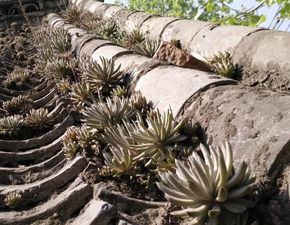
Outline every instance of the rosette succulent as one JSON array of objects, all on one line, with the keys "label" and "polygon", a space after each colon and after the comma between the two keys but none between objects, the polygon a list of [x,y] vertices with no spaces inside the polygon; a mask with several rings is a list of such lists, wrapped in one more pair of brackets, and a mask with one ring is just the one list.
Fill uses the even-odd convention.
[{"label": "rosette succulent", "polygon": [[135,160],[143,159],[147,160],[146,166],[151,164],[154,160],[156,163],[161,162],[170,158],[170,152],[173,146],[177,143],[183,141],[188,137],[179,134],[179,129],[182,127],[183,123],[182,121],[178,123],[174,121],[174,119],[171,111],[169,110],[163,114],[161,114],[158,109],[154,117],[146,119],[146,125],[140,116],[138,117],[138,121],[135,125],[135,132],[131,135],[134,140],[137,144],[130,146],[140,153],[135,158]]},{"label": "rosette succulent", "polygon": [[223,53],[221,51],[210,60],[207,61],[210,63],[210,64],[212,71],[216,73],[225,77],[231,78],[234,74],[236,69],[233,63],[231,54],[227,51]]},{"label": "rosette succulent", "polygon": [[148,57],[153,57],[157,50],[158,50],[160,43],[158,40],[151,40],[147,39],[141,42],[142,43],[137,43],[134,48],[134,51],[138,54]]},{"label": "rosette succulent", "polygon": [[[192,217],[191,224],[211,225],[224,224],[237,224],[238,219],[248,208],[253,206],[253,202],[249,201],[246,197],[251,193],[253,184],[253,179],[251,178],[246,164],[242,163],[238,169],[235,169],[233,165],[233,154],[230,144],[227,142],[220,147],[216,148],[211,147],[209,152],[205,146],[201,145],[202,158],[196,151],[184,161],[176,160],[176,172],[171,172],[159,173],[161,181],[156,184],[165,194],[165,196],[172,204],[183,207],[181,210],[173,211],[172,215],[183,217]],[[229,222],[229,220],[234,220]]]},{"label": "rosette succulent", "polygon": [[94,91],[96,92],[100,90],[103,94],[108,95],[112,89],[118,85],[122,84],[123,79],[124,77],[121,71],[120,70],[120,65],[116,68],[114,60],[111,59],[109,60],[103,57],[100,57],[100,64],[95,61],[91,60],[83,59],[80,65],[81,69],[83,72],[83,79],[88,82]]},{"label": "rosette succulent", "polygon": [[51,125],[50,122],[51,118],[49,116],[48,110],[44,108],[40,108],[38,109],[34,109],[30,110],[29,114],[26,116],[25,121],[27,125],[27,126],[41,128],[45,128],[50,126]]},{"label": "rosette succulent", "polygon": [[83,113],[84,117],[84,121],[88,128],[93,130],[96,129],[104,129],[107,127],[114,126],[120,123],[122,123],[122,120],[128,120],[132,119],[135,115],[135,113],[132,108],[128,100],[123,98],[116,98],[112,100],[109,98],[107,98],[106,101],[100,101],[93,104],[89,107],[86,107],[86,108]]}]

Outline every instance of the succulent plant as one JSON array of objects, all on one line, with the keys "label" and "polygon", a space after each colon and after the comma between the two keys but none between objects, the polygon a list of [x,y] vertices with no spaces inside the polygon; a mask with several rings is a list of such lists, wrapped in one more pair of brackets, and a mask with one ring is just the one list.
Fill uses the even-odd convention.
[{"label": "succulent plant", "polygon": [[81,12],[75,5],[71,4],[69,4],[66,8],[62,15],[64,19],[68,21],[70,23],[78,23],[81,18]]},{"label": "succulent plant", "polygon": [[71,159],[75,157],[75,156],[79,151],[79,153],[83,152],[85,153],[87,157],[91,157],[94,153],[96,156],[99,152],[99,145],[96,139],[96,135],[95,132],[91,131],[84,125],[80,127],[71,126],[73,127],[68,128],[65,134],[62,142],[63,144],[63,148],[62,148],[66,156]]},{"label": "succulent plant", "polygon": [[134,49],[135,45],[144,41],[145,40],[145,36],[143,32],[139,29],[134,29],[133,31],[128,34],[124,37],[124,41],[127,48],[132,49]]},{"label": "succulent plant", "polygon": [[20,115],[15,115],[6,117],[0,119],[0,129],[2,134],[7,134],[10,136],[14,137],[18,135],[20,131],[20,130],[24,125],[24,120],[22,116]]},{"label": "succulent plant", "polygon": [[150,105],[147,101],[147,99],[143,96],[142,95],[140,91],[138,91],[131,94],[129,101],[130,99],[130,104],[131,104],[133,109],[138,111],[142,112],[146,111],[145,112],[150,109]]},{"label": "succulent plant", "polygon": [[9,74],[6,79],[2,81],[2,85],[7,88],[17,89],[21,89],[25,84],[26,83],[31,79],[31,74],[29,70],[27,69],[20,68],[16,68],[12,71],[13,72]]},{"label": "succulent plant", "polygon": [[112,97],[115,98],[113,97],[121,98],[126,97],[128,93],[127,93],[128,91],[126,87],[122,86],[118,86],[112,90]]},{"label": "succulent plant", "polygon": [[138,54],[148,57],[153,57],[157,50],[158,50],[160,43],[158,40],[153,40],[145,39],[144,41],[135,45],[134,52],[136,52]]},{"label": "succulent plant", "polygon": [[[158,188],[164,192],[168,201],[175,205],[183,207],[183,209],[172,212],[172,215],[183,217],[192,217],[191,224],[200,224],[217,225],[221,220],[225,225],[230,220],[235,220],[249,207],[253,206],[253,203],[245,198],[251,193],[253,183],[253,179],[251,178],[246,164],[242,163],[236,171],[233,165],[233,154],[230,144],[227,142],[220,147],[216,148],[211,147],[209,152],[204,145],[200,146],[203,158],[195,152],[185,161],[176,160],[176,172],[171,172],[159,173],[161,181],[157,183]],[[236,224],[237,221],[232,221],[229,224]],[[228,216],[237,214],[237,217]]]},{"label": "succulent plant", "polygon": [[26,95],[20,95],[16,97],[15,97],[10,100],[5,101],[2,106],[3,108],[4,109],[11,114],[22,113],[24,113],[28,111],[32,108],[32,104],[33,102],[31,98],[30,98]]},{"label": "succulent plant", "polygon": [[133,158],[132,151],[131,153],[130,149],[121,147],[110,147],[110,153],[107,152],[103,153],[103,155],[105,159],[105,164],[110,167],[111,171],[115,174],[117,175],[120,174],[124,174],[133,172],[133,168],[134,168],[137,162]]},{"label": "succulent plant", "polygon": [[4,201],[5,205],[10,208],[14,208],[18,206],[22,199],[22,195],[18,192],[14,191],[15,192],[11,192],[7,194],[6,195]]},{"label": "succulent plant", "polygon": [[156,116],[146,119],[147,127],[140,116],[138,116],[138,121],[135,127],[136,132],[132,133],[132,137],[137,144],[130,146],[137,150],[140,154],[133,159],[138,160],[143,159],[148,160],[145,166],[149,165],[153,162],[157,162],[157,164],[165,160],[169,157],[170,152],[173,145],[188,138],[177,133],[182,126],[183,122],[176,123],[173,118],[172,112],[169,110],[162,115],[157,109]]},{"label": "succulent plant", "polygon": [[212,70],[213,71],[218,74],[229,78],[233,77],[234,74],[236,69],[233,63],[232,59],[232,55],[228,52],[227,51],[223,53],[220,52],[216,55],[210,60],[207,61],[211,64],[210,65]]},{"label": "succulent plant", "polygon": [[117,124],[122,123],[122,120],[128,120],[132,119],[135,115],[135,114],[127,99],[121,98],[122,99],[116,98],[113,100],[107,97],[106,102],[102,101],[94,103],[90,107],[86,107],[85,111],[83,112],[84,118],[85,116],[84,121],[88,128],[93,130],[96,129],[104,129],[107,127],[113,126]]},{"label": "succulent plant", "polygon": [[63,143],[63,145],[62,149],[66,157],[70,159],[73,159],[79,150],[79,146],[77,142],[75,141],[69,141],[65,143]]},{"label": "succulent plant", "polygon": [[[109,127],[105,128],[105,131],[103,135],[103,139],[112,146],[116,147],[125,148],[129,149],[134,142],[134,141],[131,137],[131,135],[135,132],[136,132],[133,125],[127,121],[123,121],[121,125],[119,124],[113,127]],[[135,150],[133,155],[137,155],[137,153]]]},{"label": "succulent plant", "polygon": [[67,78],[71,79],[71,78],[75,79],[76,70],[77,66],[78,63],[76,59],[68,60],[70,61],[60,58],[62,59],[56,59],[52,61],[47,63],[46,68],[46,73],[56,80],[59,80]]},{"label": "succulent plant", "polygon": [[122,84],[123,76],[122,72],[120,70],[120,65],[116,68],[114,60],[111,59],[109,60],[103,57],[99,57],[101,62],[100,64],[92,60],[89,60],[83,59],[80,65],[81,69],[83,72],[83,79],[89,83],[92,89],[96,92],[99,90],[102,91],[103,94],[107,95],[110,93],[111,89],[118,85]]},{"label": "succulent plant", "polygon": [[71,89],[71,85],[68,79],[62,79],[58,81],[56,85],[57,87],[58,92],[62,94],[64,94],[68,93]]},{"label": "succulent plant", "polygon": [[118,26],[116,22],[112,19],[107,19],[109,20],[104,20],[99,23],[99,28],[95,31],[104,38],[107,39],[108,39],[113,42],[119,43],[124,35],[123,33]]},{"label": "succulent plant", "polygon": [[71,87],[72,92],[71,93],[71,98],[73,103],[78,107],[89,106],[91,101],[94,99],[92,92],[88,83],[83,82],[81,83],[74,83]]},{"label": "succulent plant", "polygon": [[48,110],[44,108],[40,108],[36,110],[34,109],[30,110],[29,114],[26,116],[25,121],[27,126],[32,127],[45,128],[50,126],[51,125],[50,122],[51,118],[49,117]]},{"label": "succulent plant", "polygon": [[71,42],[69,33],[65,29],[59,28],[52,28],[50,32],[50,38],[49,43],[53,53],[59,54],[60,53],[66,53],[70,51],[71,51]]}]

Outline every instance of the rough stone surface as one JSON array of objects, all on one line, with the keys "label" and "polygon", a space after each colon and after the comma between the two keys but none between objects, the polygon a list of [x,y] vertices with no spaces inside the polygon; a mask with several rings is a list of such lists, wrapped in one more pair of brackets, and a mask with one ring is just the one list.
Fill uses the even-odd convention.
[{"label": "rough stone surface", "polygon": [[106,202],[99,200],[92,199],[88,204],[84,210],[84,212],[77,217],[70,225],[108,225],[113,219],[117,218],[117,212],[115,208],[113,206]]},{"label": "rough stone surface", "polygon": [[242,42],[238,46],[234,52],[233,59],[234,63],[238,63],[239,65],[244,67],[243,77],[241,77],[242,82],[248,85],[258,85],[268,87],[274,89],[286,90],[290,90],[290,77],[289,73],[290,69],[290,62],[289,58],[290,54],[290,36],[289,32],[279,32],[263,31],[259,31],[248,36],[244,38]]},{"label": "rough stone surface", "polygon": [[220,51],[221,52],[228,51],[232,53],[244,37],[260,29],[261,28],[255,28],[243,26],[219,26],[209,25],[199,31],[191,41],[190,48],[190,53],[198,58],[198,56],[202,56],[204,58],[211,58]]},{"label": "rough stone surface", "polygon": [[40,162],[53,156],[56,152],[60,150],[62,145],[61,142],[63,136],[60,136],[60,137],[49,144],[45,146],[43,146],[39,148],[32,149],[22,152],[10,152],[0,151],[0,165],[2,166],[8,164],[19,163],[23,164],[27,161],[34,161],[35,163]]},{"label": "rough stone surface", "polygon": [[174,65],[186,68],[197,69],[204,71],[210,71],[208,64],[205,63],[195,58],[183,50],[175,46],[169,42],[163,42],[159,47],[155,54],[153,58],[156,58],[165,61]]},{"label": "rough stone surface", "polygon": [[75,178],[86,166],[88,162],[84,158],[80,157],[76,157],[76,158],[67,164],[61,170],[47,178],[29,184],[17,185],[0,186],[0,199],[2,203],[6,195],[11,192],[16,191],[22,194],[22,200],[17,206],[25,206],[37,203],[48,198],[56,189],[61,187],[69,182]]},{"label": "rough stone surface", "polygon": [[183,105],[194,93],[211,85],[222,84],[227,84],[234,83],[234,81],[230,79],[223,78],[214,74],[204,72],[196,70],[181,68],[173,66],[160,66],[150,71],[138,81],[135,90],[140,90],[143,96],[145,96],[148,100],[152,101],[154,105],[162,111],[166,111],[170,107],[175,117]]},{"label": "rough stone surface", "polygon": [[203,28],[210,25],[210,23],[201,21],[183,20],[177,20],[166,26],[162,34],[162,40],[165,41],[169,42],[174,39],[179,40],[183,49],[190,50],[190,45],[191,41],[198,32]]},{"label": "rough stone surface", "polygon": [[104,57],[108,59],[114,59],[116,57],[126,54],[132,54],[132,51],[126,49],[122,47],[116,46],[111,46],[107,45],[109,46],[103,46],[94,51],[92,55],[92,59],[97,62],[100,60],[100,57]]},{"label": "rough stone surface", "polygon": [[68,219],[74,212],[84,205],[91,196],[92,192],[87,184],[83,183],[80,179],[76,179],[74,183],[73,183],[64,191],[55,197],[53,197],[49,200],[39,205],[32,209],[24,211],[18,211],[0,212],[0,225],[24,225],[31,224],[38,220],[44,219],[52,215],[56,212],[61,217],[64,219]]},{"label": "rough stone surface", "polygon": [[165,28],[167,26],[173,22],[178,20],[177,18],[169,17],[161,17],[153,16],[155,17],[151,17],[148,19],[141,25],[140,30],[148,36],[149,38],[154,39],[160,39],[163,31]]},{"label": "rough stone surface", "polygon": [[13,140],[0,140],[0,149],[7,151],[14,151],[32,148],[35,147],[44,145],[49,143],[53,141],[59,137],[66,131],[67,127],[71,126],[74,122],[71,116],[68,116],[65,120],[54,129],[47,133],[39,137],[37,137],[25,140],[17,140],[19,141]]},{"label": "rough stone surface", "polygon": [[192,98],[193,103],[189,106],[183,114],[185,118],[189,118],[192,123],[199,123],[205,132],[203,136],[204,142],[218,144],[227,139],[228,139],[233,146],[235,163],[239,164],[243,161],[249,163],[252,171],[256,176],[258,180],[263,181],[268,176],[276,176],[282,165],[290,160],[290,131],[289,127],[290,119],[290,96],[282,93],[278,93],[239,86],[227,86],[222,87],[216,87],[197,95]]}]

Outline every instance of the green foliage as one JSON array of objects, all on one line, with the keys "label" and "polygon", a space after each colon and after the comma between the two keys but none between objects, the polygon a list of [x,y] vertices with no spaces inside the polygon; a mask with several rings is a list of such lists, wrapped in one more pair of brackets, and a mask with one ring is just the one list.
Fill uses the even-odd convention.
[{"label": "green foliage", "polygon": [[235,1],[233,0],[166,0],[162,1],[162,3],[158,0],[147,1],[145,0],[126,0],[127,4],[130,9],[137,10],[142,10],[148,12],[152,14],[158,14],[164,16],[172,16],[179,17],[188,18],[196,20],[210,21],[214,23],[236,25],[257,26],[266,21],[266,15],[262,15],[258,13],[258,9],[265,6],[272,6],[275,4],[279,4],[279,9],[277,15],[274,19],[276,19],[276,23],[271,28],[277,28],[277,21],[278,25],[283,19],[283,21],[290,18],[290,0],[257,0],[257,6],[249,9],[244,8],[240,10],[234,9],[230,5]]},{"label": "green foliage", "polygon": [[245,198],[252,192],[253,181],[247,169],[247,165],[243,162],[238,169],[234,169],[233,164],[233,154],[230,144],[227,142],[220,147],[216,148],[211,147],[209,152],[205,146],[201,145],[202,158],[197,152],[193,152],[191,156],[185,161],[176,160],[176,172],[171,172],[159,173],[162,182],[157,183],[158,188],[163,191],[168,201],[175,205],[183,207],[183,209],[172,212],[172,215],[183,217],[192,217],[192,224],[205,224],[218,225],[220,220],[225,224],[237,224],[237,221],[242,213],[246,212],[247,208],[252,207],[253,203]]}]

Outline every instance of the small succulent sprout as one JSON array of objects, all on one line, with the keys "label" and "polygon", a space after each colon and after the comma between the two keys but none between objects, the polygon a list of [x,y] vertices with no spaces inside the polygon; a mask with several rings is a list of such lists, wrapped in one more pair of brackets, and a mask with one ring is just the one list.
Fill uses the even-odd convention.
[{"label": "small succulent sprout", "polygon": [[102,101],[97,102],[86,108],[83,113],[84,117],[84,121],[88,128],[92,130],[97,130],[101,129],[102,130],[106,128],[107,127],[114,126],[120,123],[124,120],[129,120],[135,117],[135,113],[132,108],[128,100],[123,98],[116,98],[113,100],[109,99],[111,98],[106,98],[106,102]]},{"label": "small succulent sprout", "polygon": [[51,123],[50,122],[51,118],[49,116],[48,110],[44,108],[40,108],[38,109],[34,109],[30,110],[29,114],[26,116],[25,121],[27,125],[27,126],[32,127],[43,128],[50,127]]},{"label": "small succulent sprout", "polygon": [[47,74],[57,81],[60,80],[68,78],[70,79],[75,77],[77,65],[78,63],[76,59],[73,59],[69,61],[64,59],[55,59],[47,63],[46,68],[46,74]]},{"label": "small succulent sprout", "polygon": [[[191,224],[204,224],[217,225],[221,221],[227,221],[231,218],[235,220],[250,207],[252,207],[254,204],[246,198],[252,191],[253,179],[251,178],[246,164],[242,163],[238,169],[235,169],[233,165],[233,153],[230,144],[227,142],[220,147],[214,149],[211,145],[208,151],[204,145],[200,146],[203,157],[194,152],[184,161],[175,160],[176,167],[176,171],[162,172],[159,173],[161,181],[157,183],[158,188],[164,192],[166,199],[175,205],[183,207],[183,209],[171,212],[170,214],[181,217],[192,217]],[[232,221],[228,224],[237,224],[237,221]]]},{"label": "small succulent sprout", "polygon": [[210,63],[211,69],[214,72],[220,75],[228,78],[232,78],[235,73],[236,67],[234,66],[231,53],[227,52],[223,52],[225,53],[220,52],[216,55],[210,60],[207,61]]},{"label": "small succulent sprout", "polygon": [[60,53],[65,53],[71,51],[71,42],[69,33],[65,29],[57,28],[52,28],[50,34],[50,38],[49,43],[53,53],[59,54]]},{"label": "small succulent sprout", "polygon": [[157,50],[158,50],[160,43],[158,40],[151,40],[147,39],[142,42],[135,45],[134,52],[136,52],[138,54],[148,57],[153,57]]},{"label": "small succulent sprout", "polygon": [[17,89],[21,89],[30,79],[31,78],[31,74],[29,70],[27,69],[19,68],[15,68],[13,72],[9,74],[8,75],[6,79],[2,81],[2,85],[7,88]]},{"label": "small succulent sprout", "polygon": [[95,144],[95,139],[96,133],[92,131],[89,130],[86,125],[82,125],[76,132],[76,138],[77,136],[78,144],[83,148],[85,148],[90,145]]},{"label": "small succulent sprout", "polygon": [[135,45],[140,43],[144,41],[145,40],[145,36],[143,32],[139,29],[137,29],[139,28],[135,29],[131,32],[125,36],[124,40],[126,47],[128,47],[130,49],[134,49]]},{"label": "small succulent sprout", "polygon": [[79,150],[79,146],[77,142],[75,141],[69,141],[65,143],[63,143],[62,151],[63,150],[65,156],[70,159],[73,159]]},{"label": "small succulent sprout", "polygon": [[80,107],[89,106],[91,102],[92,102],[94,98],[89,84],[84,82],[80,83],[75,83],[72,85],[71,86],[72,93],[70,94],[72,102],[78,107]]},{"label": "small succulent sprout", "polygon": [[68,93],[71,89],[71,85],[68,79],[60,79],[62,80],[58,81],[56,85],[57,87],[58,92],[64,94]]},{"label": "small succulent sprout", "polygon": [[22,199],[22,195],[18,192],[15,191],[11,192],[7,194],[6,195],[4,201],[5,205],[10,208],[14,208],[18,206]]},{"label": "small succulent sprout", "polygon": [[149,110],[150,106],[148,102],[147,103],[147,99],[143,96],[142,95],[140,91],[136,91],[138,92],[135,92],[131,95],[129,101],[130,99],[130,104],[131,104],[133,109],[141,112]]},{"label": "small succulent sprout", "polygon": [[120,41],[124,35],[122,31],[120,29],[116,22],[112,19],[107,19],[109,20],[104,20],[99,23],[99,28],[95,31],[104,38],[107,39],[111,40],[113,42],[120,42]]},{"label": "small succulent sprout", "polygon": [[128,92],[127,88],[123,86],[118,86],[112,90],[112,97],[122,98],[127,96]]},{"label": "small succulent sprout", "polygon": [[178,134],[179,130],[182,126],[183,122],[176,123],[173,118],[172,112],[169,110],[163,114],[161,114],[158,109],[155,117],[146,119],[147,127],[140,116],[138,116],[138,121],[135,127],[136,132],[132,133],[132,137],[137,144],[130,146],[139,152],[138,156],[133,159],[138,160],[147,160],[146,166],[150,165],[153,162],[159,163],[165,160],[169,157],[169,151],[171,150],[172,146],[179,142],[183,141],[188,137]]},{"label": "small succulent sprout", "polygon": [[84,152],[88,155],[86,156],[91,156],[93,154],[98,154],[99,149],[99,145],[97,141],[95,139],[95,132],[91,131],[84,125],[81,127],[77,127],[73,126],[67,129],[67,130],[62,141],[63,145],[63,150],[66,156],[71,159],[75,157],[75,155],[79,152],[86,151]]},{"label": "small succulent sprout", "polygon": [[100,57],[100,63],[98,63],[91,59],[92,60],[83,59],[80,65],[81,69],[83,72],[83,79],[89,83],[92,89],[96,92],[100,91],[105,95],[109,95],[110,91],[115,87],[118,85],[122,84],[124,78],[123,74],[120,70],[120,65],[116,68],[114,60],[111,59],[109,60],[103,57]]},{"label": "small succulent sprout", "polygon": [[181,45],[180,40],[176,39],[172,39],[170,42],[172,45],[178,48],[181,48]]},{"label": "small succulent sprout", "polygon": [[15,97],[10,100],[5,101],[2,106],[4,110],[5,110],[11,114],[22,113],[24,113],[28,111],[32,108],[33,104],[33,102],[31,98],[29,96],[25,95],[20,95],[16,97]]},{"label": "small succulent sprout", "polygon": [[7,134],[10,136],[14,137],[18,135],[21,129],[24,125],[24,121],[23,116],[19,115],[15,115],[6,117],[0,119],[0,128],[2,133]]}]

